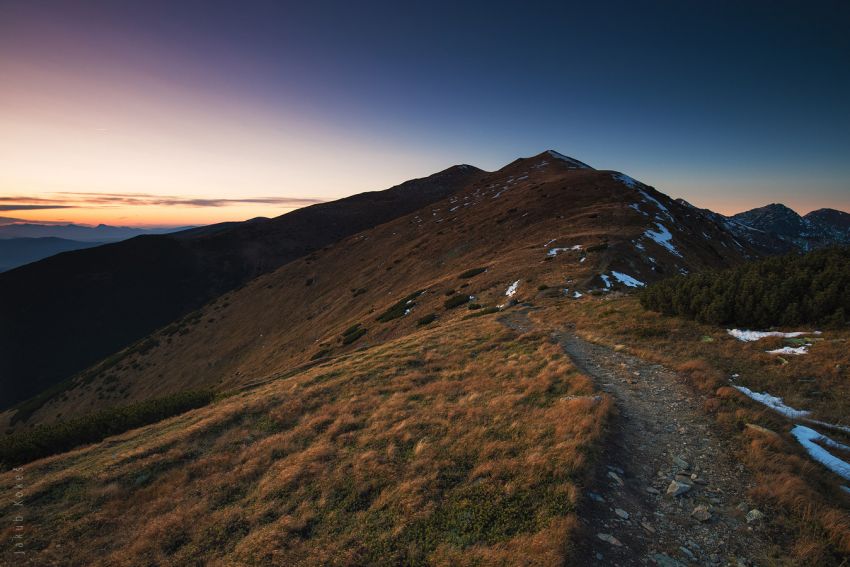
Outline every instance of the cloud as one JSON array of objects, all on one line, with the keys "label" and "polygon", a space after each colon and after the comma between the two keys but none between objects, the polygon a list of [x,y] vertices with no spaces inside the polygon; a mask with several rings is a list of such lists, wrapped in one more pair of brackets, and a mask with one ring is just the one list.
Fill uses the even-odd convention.
[{"label": "cloud", "polygon": [[209,198],[178,196],[169,196],[140,193],[100,193],[62,192],[51,198],[5,197],[0,197],[0,202],[10,202],[10,204],[0,204],[0,210],[28,210],[91,207],[148,206],[216,207],[232,206],[246,204],[261,204],[292,208],[301,207],[324,202],[320,199],[292,197]]},{"label": "cloud", "polygon": [[0,211],[30,210],[74,208],[74,205],[63,205],[59,204],[51,205],[25,204],[8,204],[10,205],[0,204]]}]

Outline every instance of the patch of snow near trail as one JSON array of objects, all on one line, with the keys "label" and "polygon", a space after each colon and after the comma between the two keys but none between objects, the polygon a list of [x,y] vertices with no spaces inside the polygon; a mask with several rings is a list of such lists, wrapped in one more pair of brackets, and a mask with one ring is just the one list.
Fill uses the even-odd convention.
[{"label": "patch of snow near trail", "polygon": [[755,392],[743,386],[735,386],[735,388],[747,396],[756,401],[791,419],[801,419],[807,417],[811,412],[804,410],[798,410],[784,404],[782,398],[777,397],[766,393],[761,393]]},{"label": "patch of snow near trail", "polygon": [[604,283],[606,288],[607,289],[611,287],[611,283],[609,277],[605,274],[600,274],[600,276]]},{"label": "patch of snow near trail", "polygon": [[779,332],[771,331],[767,332],[735,329],[727,329],[728,334],[741,341],[748,342],[757,341],[763,338],[772,337],[793,338],[808,334],[815,335],[820,335],[821,331],[807,332],[802,331],[798,332]]},{"label": "patch of snow near trail", "polygon": [[675,248],[671,242],[672,238],[672,234],[665,226],[660,223],[656,222],[657,232],[650,229],[645,231],[644,235],[650,238],[676,256],[682,257],[682,254]]},{"label": "patch of snow near trail", "polygon": [[583,263],[586,259],[586,257],[582,257],[579,261],[581,263]]},{"label": "patch of snow near trail", "polygon": [[803,355],[808,353],[807,346],[793,347],[786,346],[781,348],[773,350],[765,351],[769,354],[774,354],[779,355],[783,354],[788,355]]},{"label": "patch of snow near trail", "polygon": [[850,464],[836,457],[815,442],[821,442],[830,446],[840,445],[810,428],[801,425],[797,425],[792,429],[791,433],[806,450],[812,458],[846,480],[850,480]]},{"label": "patch of snow near trail", "polygon": [[553,243],[558,239],[552,239],[545,244],[544,243],[544,248],[549,246],[549,245]]},{"label": "patch of snow near trail", "polygon": [[613,277],[626,286],[634,288],[639,287],[644,287],[645,283],[638,280],[629,275],[612,270]]},{"label": "patch of snow near trail", "polygon": [[550,249],[547,253],[548,256],[556,256],[559,252],[574,251],[578,251],[582,250],[582,245],[575,245],[571,247],[554,248]]},{"label": "patch of snow near trail", "polygon": [[577,299],[583,297],[583,294],[578,291],[575,291],[573,294],[573,298]]},{"label": "patch of snow near trail", "polygon": [[514,282],[507,288],[505,295],[509,297],[511,297],[516,294],[517,290],[518,290],[519,280],[518,280]]}]

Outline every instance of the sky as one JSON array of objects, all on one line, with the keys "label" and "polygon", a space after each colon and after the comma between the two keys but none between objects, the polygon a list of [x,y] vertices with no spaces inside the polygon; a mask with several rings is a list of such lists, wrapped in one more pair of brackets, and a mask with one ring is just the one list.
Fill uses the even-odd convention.
[{"label": "sky", "polygon": [[0,217],[33,221],[154,226],[199,224],[281,214],[298,207],[365,191],[382,189],[465,162],[492,171],[515,159],[553,149],[602,169],[620,170],[666,193],[727,214],[778,201],[803,213],[826,206],[850,211],[850,9],[846,2],[719,1],[705,2],[356,2],[162,1],[0,0]]}]

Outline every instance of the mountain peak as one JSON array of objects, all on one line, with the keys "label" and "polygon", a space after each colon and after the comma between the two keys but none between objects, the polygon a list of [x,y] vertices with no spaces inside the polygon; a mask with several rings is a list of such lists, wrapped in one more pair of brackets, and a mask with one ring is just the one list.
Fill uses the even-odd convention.
[{"label": "mountain peak", "polygon": [[593,169],[592,167],[578,160],[565,155],[551,149],[548,149],[537,157],[549,158],[559,160],[566,163],[570,168],[579,169]]}]

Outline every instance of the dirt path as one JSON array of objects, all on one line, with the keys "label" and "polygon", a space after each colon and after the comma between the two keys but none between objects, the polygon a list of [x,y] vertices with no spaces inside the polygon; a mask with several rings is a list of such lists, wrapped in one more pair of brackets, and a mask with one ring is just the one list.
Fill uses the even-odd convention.
[{"label": "dirt path", "polygon": [[[731,448],[716,431],[712,419],[701,410],[699,398],[667,368],[581,339],[567,330],[553,335],[576,366],[615,400],[618,413],[613,420],[611,432],[579,513],[585,532],[579,546],[575,565],[604,565],[609,566],[660,565],[664,567],[691,565],[720,566],[759,565],[757,558],[766,557],[769,545],[760,534],[761,523],[745,499],[752,480],[731,454]],[[523,310],[501,317],[502,323],[520,332],[532,330],[533,325]],[[676,486],[681,495],[666,494]]]}]

